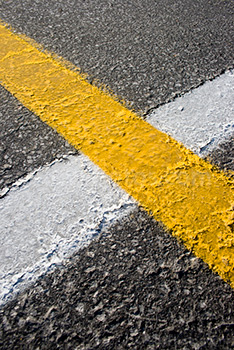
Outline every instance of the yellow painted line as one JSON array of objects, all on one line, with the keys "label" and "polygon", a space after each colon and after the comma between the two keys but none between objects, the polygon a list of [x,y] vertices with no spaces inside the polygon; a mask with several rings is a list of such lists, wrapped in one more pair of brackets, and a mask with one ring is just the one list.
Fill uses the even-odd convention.
[{"label": "yellow painted line", "polygon": [[160,132],[109,96],[95,87],[86,82],[79,73],[69,68],[63,62],[40,50],[29,40],[25,40],[13,33],[3,25],[0,25],[0,79],[2,84],[26,106],[35,113],[45,122],[62,134],[72,145],[81,150],[95,163],[99,165],[107,174],[131,195],[149,212],[158,220],[162,221],[171,232],[199,257],[203,259],[209,266],[234,287],[234,236],[233,232],[234,226],[234,186],[230,179],[164,133]]}]

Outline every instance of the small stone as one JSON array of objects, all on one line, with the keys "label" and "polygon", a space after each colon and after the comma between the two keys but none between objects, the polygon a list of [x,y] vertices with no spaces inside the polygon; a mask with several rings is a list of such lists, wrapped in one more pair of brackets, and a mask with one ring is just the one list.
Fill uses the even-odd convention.
[{"label": "small stone", "polygon": [[106,318],[106,315],[103,313],[97,316],[97,320],[101,322],[104,322]]},{"label": "small stone", "polygon": [[95,271],[96,267],[94,266],[91,267],[85,270],[86,273],[89,273]]},{"label": "small stone", "polygon": [[78,303],[76,307],[77,308],[75,308],[78,313],[83,313],[84,311],[84,304],[82,303]]},{"label": "small stone", "polygon": [[91,251],[87,251],[86,255],[91,258],[94,258],[95,254],[95,253]]}]

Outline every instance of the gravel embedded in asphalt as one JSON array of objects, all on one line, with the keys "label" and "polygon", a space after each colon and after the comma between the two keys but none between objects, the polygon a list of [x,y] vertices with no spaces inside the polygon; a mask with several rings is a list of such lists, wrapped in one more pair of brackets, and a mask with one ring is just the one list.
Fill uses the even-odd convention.
[{"label": "gravel embedded in asphalt", "polygon": [[207,158],[211,163],[216,165],[219,168],[225,171],[234,171],[234,134],[233,136],[228,139],[229,140],[224,141],[215,149],[211,152]]},{"label": "gravel embedded in asphalt", "polygon": [[191,254],[157,223],[144,212],[139,210],[109,230],[99,241],[95,241],[72,257],[62,268],[42,278],[34,285],[0,310],[0,345],[1,349],[144,349],[230,349],[234,346],[233,329],[234,325],[233,290],[207,267],[205,263]]},{"label": "gravel embedded in asphalt", "polygon": [[70,154],[77,154],[77,151],[71,146],[55,131],[50,127],[42,122],[39,118],[26,108],[14,97],[6,90],[0,86],[0,174],[0,190],[6,187],[11,187],[14,182],[46,164],[50,163],[54,160]]},{"label": "gravel embedded in asphalt", "polygon": [[90,76],[90,81],[98,80],[100,84],[105,84],[122,99],[129,101],[132,106],[142,114],[201,84],[233,66],[234,58],[234,47],[233,40],[234,32],[233,21],[234,5],[233,1],[182,0],[178,1],[172,0],[139,0],[135,1],[111,0],[94,0],[90,1],[74,0],[42,0],[38,1],[24,0],[17,2],[13,0],[0,0],[0,15],[1,19],[12,25],[17,31],[22,32],[73,63]]},{"label": "gravel embedded in asphalt", "polygon": [[[234,347],[233,329],[234,325],[233,290],[208,268],[201,260],[197,259],[151,218],[140,210],[108,231],[107,235],[76,254],[60,269],[39,279],[37,283],[2,308],[0,312],[0,348],[5,349],[100,349],[230,349]],[[41,44],[72,62],[89,75],[89,82],[97,84],[105,84],[122,99],[127,100],[141,115],[216,76],[233,66],[233,1],[187,1],[161,0],[156,2],[151,0],[130,2],[108,0],[90,1],[72,0],[8,1],[0,0],[0,17],[19,31],[33,38]],[[0,88],[0,106],[1,176],[0,188],[11,185],[18,179],[41,166],[67,154],[76,153],[65,141],[24,107],[5,90]],[[231,139],[210,154],[210,159],[221,168],[233,170],[233,140]]]}]

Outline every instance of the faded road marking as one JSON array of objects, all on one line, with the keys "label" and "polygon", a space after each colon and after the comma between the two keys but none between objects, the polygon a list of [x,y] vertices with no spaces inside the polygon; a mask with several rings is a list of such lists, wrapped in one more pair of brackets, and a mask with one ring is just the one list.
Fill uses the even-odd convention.
[{"label": "faded road marking", "polygon": [[160,107],[155,110],[148,116],[147,121],[158,129],[170,135],[200,156],[205,156],[213,150],[222,142],[234,133],[234,72],[230,71],[212,80],[205,83],[205,84],[178,98],[171,102]]},{"label": "faded road marking", "polygon": [[209,164],[204,161],[167,135],[157,130],[95,87],[87,83],[79,73],[69,69],[59,61],[46,53],[41,52],[29,42],[22,39],[1,25],[0,30],[0,74],[2,84],[27,107],[37,114],[40,118],[58,131],[73,145],[84,152],[93,162],[97,164],[115,181],[130,194],[147,210],[153,214],[156,219],[162,221],[172,233],[183,241],[187,248],[192,249],[196,255],[204,260],[209,266],[234,287],[234,236],[233,232],[234,220],[233,208],[234,204],[233,184],[223,173],[216,170]]},{"label": "faded road marking", "polygon": [[64,160],[55,162],[39,171],[26,183],[13,187],[8,194],[0,200],[0,225],[1,229],[0,238],[0,304],[6,302],[12,295],[58,264],[77,250],[87,245],[120,219],[128,215],[137,208],[136,202],[113,182],[107,175],[85,156],[81,154],[77,156],[71,156]]}]

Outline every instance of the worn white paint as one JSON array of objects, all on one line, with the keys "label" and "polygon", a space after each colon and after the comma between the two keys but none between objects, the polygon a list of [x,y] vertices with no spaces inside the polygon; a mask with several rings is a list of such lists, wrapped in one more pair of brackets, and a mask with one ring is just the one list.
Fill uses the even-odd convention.
[{"label": "worn white paint", "polygon": [[[4,304],[16,292],[24,288],[44,273],[51,270],[62,262],[74,252],[85,246],[119,219],[123,218],[136,208],[137,204],[106,175],[84,155],[78,156],[69,156],[66,160],[56,161],[52,164],[17,181],[11,189],[3,189],[0,194],[0,304]],[[147,121],[157,128],[169,134],[199,155],[204,156],[234,132],[234,76],[233,72],[228,72],[214,80],[209,82],[172,102],[157,109],[148,116]]]},{"label": "worn white paint", "polygon": [[0,304],[4,302],[16,292],[28,285],[29,281],[33,281],[39,276],[59,264],[73,253],[86,245],[94,238],[101,233],[117,220],[127,215],[136,208],[136,203],[122,190],[115,184],[95,165],[84,155],[78,156],[69,156],[67,160],[57,161],[39,171],[32,176],[27,176],[26,181],[19,181],[0,201],[0,289]]},{"label": "worn white paint", "polygon": [[230,71],[211,81],[206,82],[205,84],[178,98],[171,102],[156,109],[148,116],[147,121],[158,129],[170,135],[200,156],[205,156],[227,138],[234,133],[234,72]]}]

